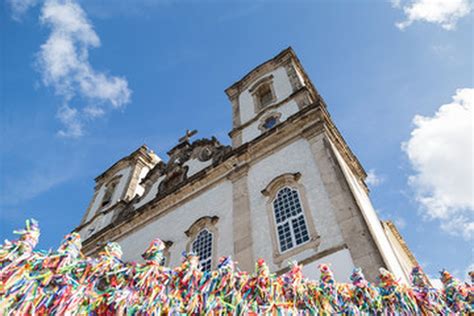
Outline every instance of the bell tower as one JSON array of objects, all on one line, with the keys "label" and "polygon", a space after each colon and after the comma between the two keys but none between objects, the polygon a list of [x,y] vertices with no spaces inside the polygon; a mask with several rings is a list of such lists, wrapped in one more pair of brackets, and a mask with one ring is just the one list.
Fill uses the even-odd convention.
[{"label": "bell tower", "polygon": [[[248,253],[264,258],[271,258],[270,268],[275,271],[285,271],[284,263],[291,259],[305,264],[305,274],[315,279],[319,277],[315,272],[319,263],[329,262],[338,277],[348,276],[354,266],[362,267],[368,279],[375,280],[380,267],[385,267],[405,281],[410,280],[406,268],[414,265],[411,254],[387,227],[381,223],[371,203],[368,188],[365,182],[366,174],[362,166],[347,144],[332,120],[324,101],[312,84],[291,46],[252,70],[226,90],[233,109],[233,128],[229,133],[235,153],[245,162],[238,165],[245,170],[239,181],[234,180],[236,223],[240,225],[234,232],[237,237],[235,255],[239,261],[249,267],[252,262],[251,255],[241,255],[244,248]],[[253,243],[245,242],[251,239]]]},{"label": "bell tower", "polygon": [[294,51],[289,47],[270,60],[258,66],[242,79],[225,90],[232,105],[233,113],[233,129],[229,134],[232,140],[232,144],[235,148],[258,137],[271,128],[281,123],[314,101],[317,97],[317,92],[306,75]]}]

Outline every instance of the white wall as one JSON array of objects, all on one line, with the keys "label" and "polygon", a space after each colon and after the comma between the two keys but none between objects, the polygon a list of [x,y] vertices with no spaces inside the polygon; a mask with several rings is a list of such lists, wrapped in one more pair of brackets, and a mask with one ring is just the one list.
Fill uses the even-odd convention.
[{"label": "white wall", "polygon": [[146,175],[150,170],[151,169],[147,167],[143,167],[139,174],[138,183],[133,196],[132,195],[132,199],[135,195],[141,196],[144,192],[145,189],[140,184],[141,181]]},{"label": "white wall", "polygon": [[197,159],[190,159],[184,163],[184,165],[189,167],[187,174],[188,177],[190,177],[195,174],[212,164],[212,159],[208,160],[203,162]]},{"label": "white wall", "polygon": [[84,240],[94,233],[97,232],[103,228],[111,222],[114,213],[113,212],[109,212],[105,214],[101,214],[95,218],[93,222],[82,228],[79,232],[80,235],[82,240]]},{"label": "white wall", "polygon": [[302,270],[304,277],[311,280],[319,280],[320,275],[319,266],[321,264],[329,264],[330,268],[334,275],[335,280],[339,282],[350,282],[350,276],[352,273],[354,265],[349,250],[344,249],[314,261],[304,266]]},{"label": "white wall", "polygon": [[182,258],[181,253],[186,250],[186,245],[189,240],[185,233],[195,221],[204,216],[218,216],[219,219],[217,223],[218,235],[215,240],[217,243],[217,257],[232,254],[233,250],[232,207],[232,184],[228,181],[223,181],[212,188],[170,211],[166,214],[140,228],[132,233],[116,241],[120,243],[124,252],[124,260],[140,260],[142,254],[153,239],[158,237],[165,241],[172,241],[170,266],[175,266],[179,264]]},{"label": "white wall", "polygon": [[[342,244],[343,240],[340,230],[337,224],[335,215],[322,182],[309,145],[306,140],[300,139],[260,161],[251,167],[248,173],[248,182],[254,244],[255,258],[263,257],[267,262],[271,270],[276,270],[287,265],[285,261],[280,268],[273,263],[273,254],[271,236],[270,221],[274,219],[269,217],[266,209],[267,197],[260,192],[275,178],[286,173],[301,172],[300,182],[305,187],[310,209],[310,213],[317,232],[321,238],[321,242],[317,252],[312,249],[305,250],[290,259],[300,261],[316,253]],[[353,263],[348,263],[351,269]]]},{"label": "white wall", "polygon": [[133,209],[137,209],[150,201],[157,196],[160,183],[164,180],[165,176],[161,176],[161,177],[157,179],[158,180],[154,182],[151,187],[139,201],[133,205]]}]

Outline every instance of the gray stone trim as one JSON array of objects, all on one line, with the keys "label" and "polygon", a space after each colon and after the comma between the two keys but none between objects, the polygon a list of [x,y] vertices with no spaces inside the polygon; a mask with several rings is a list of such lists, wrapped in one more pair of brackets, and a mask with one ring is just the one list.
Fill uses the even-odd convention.
[{"label": "gray stone trim", "polygon": [[291,60],[287,60],[289,61],[284,64],[284,67],[286,71],[288,77],[293,90],[293,92],[299,90],[303,85],[299,78],[294,65]]},{"label": "gray stone trim", "polygon": [[347,246],[355,265],[361,267],[364,271],[368,280],[375,281],[378,273],[378,268],[385,266],[383,259],[364,220],[360,210],[348,186],[347,181],[340,168],[337,161],[333,155],[332,149],[325,134],[315,129],[309,129],[303,134],[309,143],[313,154],[314,160],[321,176],[322,181],[331,203],[333,209],[345,243]]},{"label": "gray stone trim", "polygon": [[250,207],[248,183],[248,172],[249,166],[245,164],[235,169],[236,170],[228,175],[228,179],[232,181],[233,195],[232,213],[233,219],[234,258],[239,264],[240,268],[246,271],[251,271],[255,262],[254,257],[251,214]]}]

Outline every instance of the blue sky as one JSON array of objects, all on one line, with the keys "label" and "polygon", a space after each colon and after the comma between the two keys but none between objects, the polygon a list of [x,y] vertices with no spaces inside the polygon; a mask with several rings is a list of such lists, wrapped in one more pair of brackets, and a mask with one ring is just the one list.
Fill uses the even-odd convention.
[{"label": "blue sky", "polygon": [[[10,0],[2,3],[0,20],[1,38],[0,239],[13,238],[11,231],[21,226],[27,217],[38,219],[42,230],[40,248],[57,247],[62,237],[78,224],[93,194],[94,178],[116,161],[145,143],[163,158],[186,129],[197,129],[202,137],[216,135],[223,143],[229,143],[227,133],[231,128],[231,107],[223,91],[254,67],[289,46],[293,47],[314,84],[326,101],[331,115],[350,146],[370,174],[371,198],[381,218],[394,220],[420,263],[434,276],[443,266],[461,276],[473,262],[472,239],[474,228],[472,188],[473,19],[468,0],[439,1],[437,6],[425,5],[430,0],[386,1],[174,1],[136,0],[132,6],[130,1],[58,1]],[[49,43],[64,36],[74,44],[81,66],[59,77]],[[63,29],[78,21],[65,19],[56,9],[62,6],[74,7],[80,18],[81,33]]]}]

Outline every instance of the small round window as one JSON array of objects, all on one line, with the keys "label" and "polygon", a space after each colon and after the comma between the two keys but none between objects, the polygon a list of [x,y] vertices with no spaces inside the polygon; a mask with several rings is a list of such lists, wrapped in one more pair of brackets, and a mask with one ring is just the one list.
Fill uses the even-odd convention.
[{"label": "small round window", "polygon": [[272,116],[272,117],[267,118],[264,123],[263,126],[263,128],[268,129],[270,129],[274,127],[277,123],[277,118]]}]

